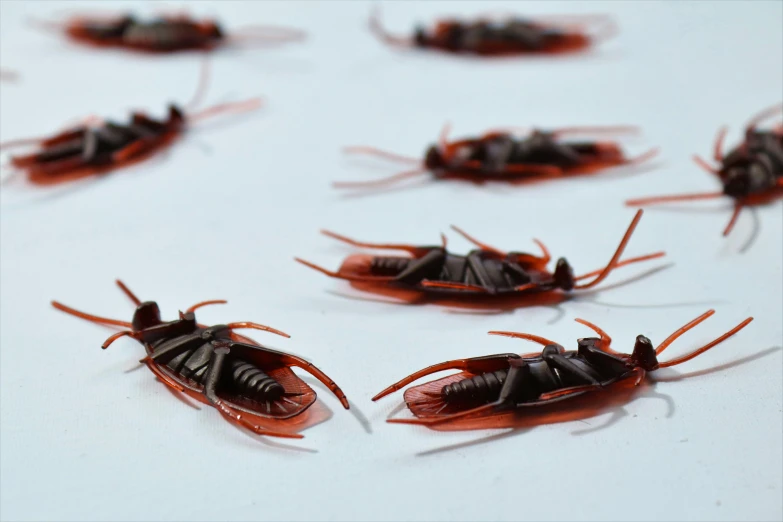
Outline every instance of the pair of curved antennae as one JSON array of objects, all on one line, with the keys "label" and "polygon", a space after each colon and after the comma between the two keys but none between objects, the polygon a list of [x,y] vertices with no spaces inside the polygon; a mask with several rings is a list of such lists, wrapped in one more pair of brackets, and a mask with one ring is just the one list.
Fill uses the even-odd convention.
[{"label": "pair of curved antennae", "polygon": [[[130,322],[107,318],[79,311],[61,303],[53,300],[51,303],[54,308],[69,314],[92,322],[109,326],[120,326],[128,329],[116,333],[111,336],[101,345],[104,350],[116,340],[127,335],[138,340],[139,336],[139,332],[134,330]],[[290,336],[286,333],[271,327],[252,322],[237,322],[225,324],[229,330],[245,328],[250,328],[264,331],[290,338]],[[143,303],[136,296],[120,279],[115,281],[118,286],[129,298],[137,307]],[[187,309],[187,312],[192,312],[204,306],[216,304],[224,304],[228,302],[224,300],[207,300],[193,305]]]}]

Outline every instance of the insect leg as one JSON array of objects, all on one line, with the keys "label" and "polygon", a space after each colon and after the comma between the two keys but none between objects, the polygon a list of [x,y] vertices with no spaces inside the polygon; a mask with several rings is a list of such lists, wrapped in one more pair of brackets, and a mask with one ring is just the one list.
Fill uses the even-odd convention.
[{"label": "insect leg", "polygon": [[223,415],[229,420],[246,428],[260,435],[287,438],[303,438],[302,434],[292,434],[270,431],[263,428],[250,422],[243,417],[241,413],[230,407],[218,397],[216,391],[227,355],[230,349],[222,346],[214,348],[205,378],[204,389],[204,394],[208,401]]},{"label": "insect leg", "polygon": [[358,241],[328,230],[320,230],[322,234],[337,240],[359,248],[398,250],[406,251],[415,257],[419,257],[431,249],[419,247],[413,245],[395,244],[382,244]]},{"label": "insect leg", "polygon": [[163,141],[158,137],[154,138],[142,138],[135,141],[113,153],[111,157],[112,161],[117,163],[121,163],[130,159],[135,156],[142,154],[151,150],[157,146]]},{"label": "insect leg", "polygon": [[408,385],[428,375],[439,372],[453,369],[466,371],[477,374],[490,372],[506,368],[509,366],[510,361],[521,358],[516,354],[507,353],[494,355],[471,358],[452,360],[433,365],[418,371],[389,386],[372,398],[374,402],[403,388]]},{"label": "insect leg", "polygon": [[186,310],[186,313],[190,313],[195,311],[195,310],[204,306],[216,304],[225,304],[228,302],[225,300],[207,300],[193,305]]},{"label": "insect leg", "polygon": [[420,282],[420,286],[428,288],[434,288],[469,291],[487,293],[493,293],[486,288],[481,286],[459,283],[425,280]]},{"label": "insect leg", "polygon": [[131,328],[132,326],[130,322],[123,321],[101,317],[79,311],[53,300],[51,303],[53,307],[61,311],[89,321],[106,325],[121,326],[119,327]]},{"label": "insect leg", "polygon": [[452,229],[461,235],[470,242],[474,244],[480,248],[480,249],[493,252],[501,256],[505,256],[506,253],[478,240],[474,237],[470,235],[460,228],[454,225],[450,225]]},{"label": "insect leg", "polygon": [[727,236],[731,231],[734,227],[741,212],[744,206],[741,202],[737,201],[735,204],[733,213],[730,219],[723,232],[723,236]]},{"label": "insect leg", "polygon": [[230,323],[226,325],[228,329],[250,328],[265,331],[279,335],[290,339],[290,335],[276,329],[267,326],[252,322],[236,322],[234,323]]},{"label": "insect leg", "polygon": [[602,384],[588,373],[560,353],[555,353],[547,347],[544,350],[542,355],[547,364],[557,369],[574,377],[586,382],[591,385],[598,386]]},{"label": "insect leg", "polygon": [[389,276],[369,276],[347,275],[332,271],[300,258],[294,258],[297,262],[322,273],[330,277],[351,281],[370,282],[374,283],[389,282],[393,281],[396,278]]},{"label": "insect leg", "polygon": [[599,335],[600,339],[600,343],[599,348],[603,351],[613,354],[619,353],[615,351],[610,347],[612,341],[611,337],[602,329],[594,324],[580,318],[576,318],[575,321],[586,326],[594,331]]},{"label": "insect leg", "polygon": [[351,146],[343,148],[343,152],[349,154],[369,154],[385,158],[394,161],[415,164],[420,164],[421,162],[419,159],[401,155],[368,146]]},{"label": "insect leg", "polygon": [[312,375],[328,388],[338,398],[345,409],[350,409],[350,406],[346,396],[337,384],[322,371],[312,364],[296,356],[288,354],[281,354],[281,360],[286,364],[298,367]]},{"label": "insect leg", "polygon": [[392,35],[385,30],[381,23],[380,14],[380,8],[376,7],[372,11],[369,20],[369,25],[371,32],[384,42],[388,44],[400,47],[409,47],[412,45],[412,41],[408,38],[396,36]]},{"label": "insect leg", "polygon": [[545,338],[532,334],[522,333],[518,332],[502,331],[490,331],[489,334],[523,339],[538,343],[544,346],[553,345],[559,344]]},{"label": "insect leg", "polygon": [[783,104],[778,104],[765,109],[759,113],[750,120],[746,126],[746,132],[751,132],[755,130],[756,126],[766,119],[782,111],[783,111]]},{"label": "insect leg", "polygon": [[719,163],[723,161],[723,155],[722,146],[728,129],[724,126],[719,130],[715,140],[713,154],[713,160]]}]

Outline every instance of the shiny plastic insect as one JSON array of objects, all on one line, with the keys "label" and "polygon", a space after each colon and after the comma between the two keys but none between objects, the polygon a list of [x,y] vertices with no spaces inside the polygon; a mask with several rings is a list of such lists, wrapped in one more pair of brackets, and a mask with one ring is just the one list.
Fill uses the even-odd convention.
[{"label": "shiny plastic insect", "polygon": [[140,112],[133,112],[128,123],[116,123],[95,117],[87,118],[84,123],[63,130],[50,137],[39,137],[11,141],[0,144],[0,149],[25,146],[37,146],[36,152],[11,157],[10,166],[17,171],[25,173],[33,184],[49,184],[70,181],[94,174],[105,173],[144,160],[168,147],[195,123],[218,114],[239,113],[257,109],[261,104],[260,98],[216,105],[196,112],[192,111],[200,102],[206,88],[208,67],[205,65],[202,71],[202,79],[192,100],[183,109],[173,104],[169,105],[167,118],[158,120]]},{"label": "shiny plastic insect", "polygon": [[299,262],[331,277],[364,284],[360,289],[383,294],[386,287],[415,291],[434,296],[447,296],[468,300],[484,297],[496,298],[512,295],[527,294],[540,298],[548,294],[593,288],[601,282],[616,268],[627,265],[664,256],[664,251],[624,260],[620,259],[642,215],[640,210],[635,216],[611,259],[604,268],[575,277],[572,268],[565,258],[559,258],[552,273],[546,268],[552,257],[542,242],[535,240],[542,251],[542,256],[516,252],[506,253],[479,241],[456,227],[451,227],[479,248],[465,255],[458,255],[447,252],[445,235],[441,246],[422,246],[364,243],[327,231],[321,231],[326,235],[357,247],[406,251],[409,256],[372,256],[361,254],[349,256],[338,271],[334,272],[299,258],[294,258]]},{"label": "shiny plastic insect", "polygon": [[406,404],[416,418],[388,419],[391,423],[418,424],[432,426],[470,418],[479,420],[472,425],[479,428],[486,417],[504,412],[515,411],[521,414],[533,413],[534,409],[570,400],[583,395],[603,390],[610,392],[612,385],[634,378],[636,385],[640,384],[648,372],[681,364],[690,360],[731,337],[754,320],[750,316],[731,330],[709,343],[687,354],[665,362],[659,362],[658,356],[679,337],[714,314],[714,310],[709,310],[673,333],[655,348],[651,340],[643,335],[637,336],[632,353],[628,354],[615,351],[611,348],[611,338],[599,327],[582,319],[575,319],[595,331],[600,337],[578,339],[577,350],[566,351],[562,345],[533,334],[490,330],[490,334],[518,338],[544,345],[542,352],[520,355],[510,353],[448,361],[422,369],[384,389],[371,400],[376,401],[430,374],[455,369],[460,373],[410,388],[404,394]]},{"label": "shiny plastic insect", "polygon": [[487,57],[540,54],[562,54],[582,51],[616,34],[614,22],[606,15],[567,15],[530,18],[522,18],[511,16],[502,18],[486,16],[470,21],[451,19],[439,21],[429,30],[418,26],[412,38],[390,35],[381,24],[379,10],[375,9],[370,18],[370,29],[381,41],[396,47],[430,49],[453,54],[466,54]]},{"label": "shiny plastic insect", "polygon": [[782,111],[783,105],[777,105],[761,112],[750,120],[745,129],[745,139],[740,145],[724,155],[723,150],[723,143],[727,130],[726,126],[720,129],[715,140],[713,158],[721,167],[715,168],[698,156],[694,156],[694,161],[708,172],[717,176],[723,187],[722,191],[716,192],[663,196],[635,199],[627,201],[628,206],[644,206],[662,203],[730,197],[734,200],[734,211],[722,234],[726,237],[733,228],[742,209],[747,206],[765,203],[783,196],[783,124],[779,124],[771,130],[765,131],[757,130],[757,126],[764,120]]},{"label": "shiny plastic insect", "polygon": [[121,48],[134,51],[150,53],[170,53],[184,51],[211,51],[219,47],[251,43],[266,44],[275,44],[304,39],[304,33],[294,29],[272,26],[248,26],[227,34],[223,28],[214,20],[197,20],[186,14],[180,13],[171,15],[164,15],[148,21],[142,20],[130,14],[122,14],[73,16],[62,22],[36,22],[42,27],[59,31],[71,40],[81,44],[105,48]]},{"label": "shiny plastic insect", "polygon": [[641,163],[657,154],[657,149],[653,149],[636,158],[627,158],[617,143],[609,141],[562,141],[563,136],[573,135],[628,133],[636,132],[637,128],[626,126],[604,127],[572,127],[548,131],[534,130],[523,137],[516,136],[513,132],[523,130],[514,128],[490,130],[478,138],[471,138],[448,142],[447,137],[450,128],[447,124],[443,129],[438,142],[427,149],[423,160],[402,156],[367,146],[347,147],[345,152],[371,154],[390,160],[412,164],[416,167],[383,179],[363,182],[337,182],[333,185],[338,188],[368,188],[385,186],[429,173],[437,180],[458,179],[481,183],[492,181],[519,183],[594,173],[608,168]]},{"label": "shiny plastic insect", "polygon": [[338,398],[345,409],[349,409],[349,403],[345,395],[335,382],[312,364],[299,357],[267,348],[248,338],[234,333],[236,329],[251,328],[290,337],[285,333],[270,327],[251,322],[240,322],[211,326],[196,323],[194,311],[202,306],[227,303],[223,300],[204,301],[190,307],[174,321],[162,321],[157,303],[153,301],[142,302],[118,279],[117,284],[136,306],[132,321],[128,322],[100,317],[75,310],[56,301],[51,301],[54,308],[98,324],[128,328],[109,337],[101,347],[105,349],[120,337],[128,336],[144,344],[147,355],[142,361],[165,385],[196,400],[214,407],[229,421],[261,435],[291,438],[304,438],[301,434],[277,431],[262,424],[282,427],[307,410],[316,400],[316,392],[290,370],[296,366],[309,373],[330,389]]}]

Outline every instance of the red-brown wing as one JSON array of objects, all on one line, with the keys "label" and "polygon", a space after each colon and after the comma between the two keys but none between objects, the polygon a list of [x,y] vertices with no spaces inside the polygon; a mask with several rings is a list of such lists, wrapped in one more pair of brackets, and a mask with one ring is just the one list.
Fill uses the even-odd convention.
[{"label": "red-brown wing", "polygon": [[[470,378],[476,375],[469,372],[462,372],[407,389],[404,393],[404,398],[408,407],[416,417],[435,417],[458,413],[467,409],[475,408],[483,403],[464,403],[457,405],[448,404],[442,399],[441,390],[445,386],[461,380]],[[572,399],[590,392],[582,391],[578,391],[547,400],[538,400],[517,404],[516,409],[544,406]]]},{"label": "red-brown wing", "polygon": [[[281,384],[285,390],[285,395],[275,402],[260,403],[237,396],[225,396],[224,398],[242,410],[264,418],[283,419],[295,417],[311,406],[316,400],[316,392],[287,366],[265,351],[257,350],[236,343],[231,349],[231,355],[255,365]],[[260,346],[255,341],[246,344]],[[250,338],[245,338],[240,342],[246,342]]]},{"label": "red-brown wing", "polygon": [[[277,420],[290,419],[297,416],[309,408],[316,400],[316,393],[288,367],[284,365],[277,364],[269,357],[259,356],[262,352],[246,348],[241,345],[237,345],[230,350],[232,355],[254,364],[283,386],[285,394],[280,400],[261,403],[231,394],[226,394],[218,390],[218,396],[234,408],[250,414],[258,419]],[[210,404],[203,393],[203,386],[191,380],[171,372],[167,366],[159,364],[153,362],[157,369],[184,388],[183,392],[192,398],[205,404]],[[256,342],[249,338],[237,334],[233,334],[239,341],[259,346]],[[150,348],[146,346],[147,354],[151,354]]]}]

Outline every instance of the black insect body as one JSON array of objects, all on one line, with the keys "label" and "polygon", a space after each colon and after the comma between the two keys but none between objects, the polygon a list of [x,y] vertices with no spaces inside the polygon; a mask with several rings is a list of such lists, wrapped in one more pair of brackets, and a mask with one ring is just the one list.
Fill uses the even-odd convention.
[{"label": "black insect body", "polygon": [[166,15],[150,20],[144,20],[129,14],[119,14],[111,16],[75,16],[60,22],[38,22],[38,25],[61,32],[70,39],[78,43],[105,48],[119,48],[148,53],[172,53],[182,51],[211,51],[222,46],[250,41],[269,44],[303,39],[304,34],[300,31],[276,26],[251,26],[227,33],[217,21],[206,19],[197,19],[185,14]]},{"label": "black insect body", "polygon": [[430,173],[435,179],[461,179],[479,183],[490,181],[521,182],[595,173],[610,168],[641,163],[657,154],[657,149],[653,149],[636,158],[627,158],[618,143],[613,141],[579,141],[563,140],[564,136],[571,134],[637,133],[637,128],[626,126],[588,127],[571,127],[547,131],[534,129],[523,136],[515,134],[516,128],[491,130],[478,137],[451,141],[447,141],[448,124],[443,130],[437,144],[429,146],[422,161],[366,146],[348,147],[346,152],[372,154],[392,160],[419,165],[415,169],[402,172],[386,178],[365,182],[338,182],[333,185],[339,188],[357,188],[388,185],[405,179]]},{"label": "black insect body", "polygon": [[659,362],[658,357],[673,341],[714,314],[714,310],[709,310],[673,333],[656,348],[647,336],[638,335],[631,355],[611,350],[611,338],[600,328],[582,319],[576,320],[592,329],[601,337],[578,339],[577,350],[566,351],[561,345],[532,334],[494,331],[489,333],[537,342],[545,347],[537,354],[518,355],[512,353],[449,361],[425,368],[388,387],[372,399],[377,400],[406,386],[427,375],[446,370],[459,369],[462,373],[454,375],[411,388],[405,392],[406,403],[417,419],[390,419],[389,422],[416,424],[438,424],[468,417],[484,417],[497,412],[537,407],[569,399],[602,389],[607,389],[614,383],[634,378],[637,385],[643,380],[647,372],[683,363],[701,354],[732,336],[750,323],[752,318],[747,319],[720,337],[693,352],[666,362]]},{"label": "black insect body", "polygon": [[112,335],[101,347],[106,348],[117,339],[124,336],[129,336],[144,344],[147,356],[142,360],[159,379],[170,387],[213,406],[230,420],[261,435],[298,438],[302,435],[271,430],[258,425],[255,420],[270,420],[279,423],[295,417],[310,407],[316,400],[315,392],[289,369],[296,366],[310,373],[330,389],[348,410],[349,404],[343,392],[330,378],[310,363],[296,356],[266,348],[232,332],[237,328],[251,328],[266,331],[287,337],[288,335],[273,328],[249,322],[232,323],[207,327],[196,322],[194,310],[205,305],[222,303],[226,301],[206,301],[193,306],[174,321],[162,322],[158,305],[153,301],[141,302],[118,280],[119,285],[137,306],[131,323],[86,314],[56,302],[52,303],[57,309],[93,322],[131,328]]},{"label": "black insect body", "polygon": [[297,261],[329,276],[362,284],[369,283],[365,290],[384,294],[384,287],[416,291],[431,295],[447,295],[463,299],[471,299],[481,296],[495,297],[526,294],[544,297],[548,294],[593,288],[600,283],[616,268],[665,256],[662,251],[624,260],[620,259],[642,215],[637,212],[611,259],[603,269],[575,276],[566,258],[558,259],[552,272],[547,267],[552,257],[541,241],[536,241],[543,253],[541,257],[526,253],[501,251],[474,238],[457,228],[453,228],[478,247],[465,255],[453,254],[446,250],[445,235],[441,246],[392,245],[359,242],[332,232],[321,231],[326,235],[357,247],[406,251],[410,256],[371,256],[364,254],[356,254],[348,257],[338,271],[334,272],[299,258]]},{"label": "black insect body", "polygon": [[12,158],[12,165],[17,168],[52,175],[76,169],[95,169],[123,163],[136,156],[167,145],[182,133],[186,125],[185,112],[175,105],[169,105],[167,120],[158,120],[141,113],[133,113],[128,124],[122,124],[109,121],[95,127],[81,126],[40,142],[44,149],[37,153]]},{"label": "black insect body", "polygon": [[389,33],[382,27],[379,10],[375,10],[370,19],[370,29],[383,41],[394,46],[436,50],[448,53],[473,55],[487,57],[533,54],[556,54],[580,51],[614,34],[616,30],[613,22],[605,16],[559,16],[536,19],[526,19],[513,16],[501,18],[484,17],[466,21],[454,19],[438,20],[430,29],[419,25],[411,38],[396,36]]}]

